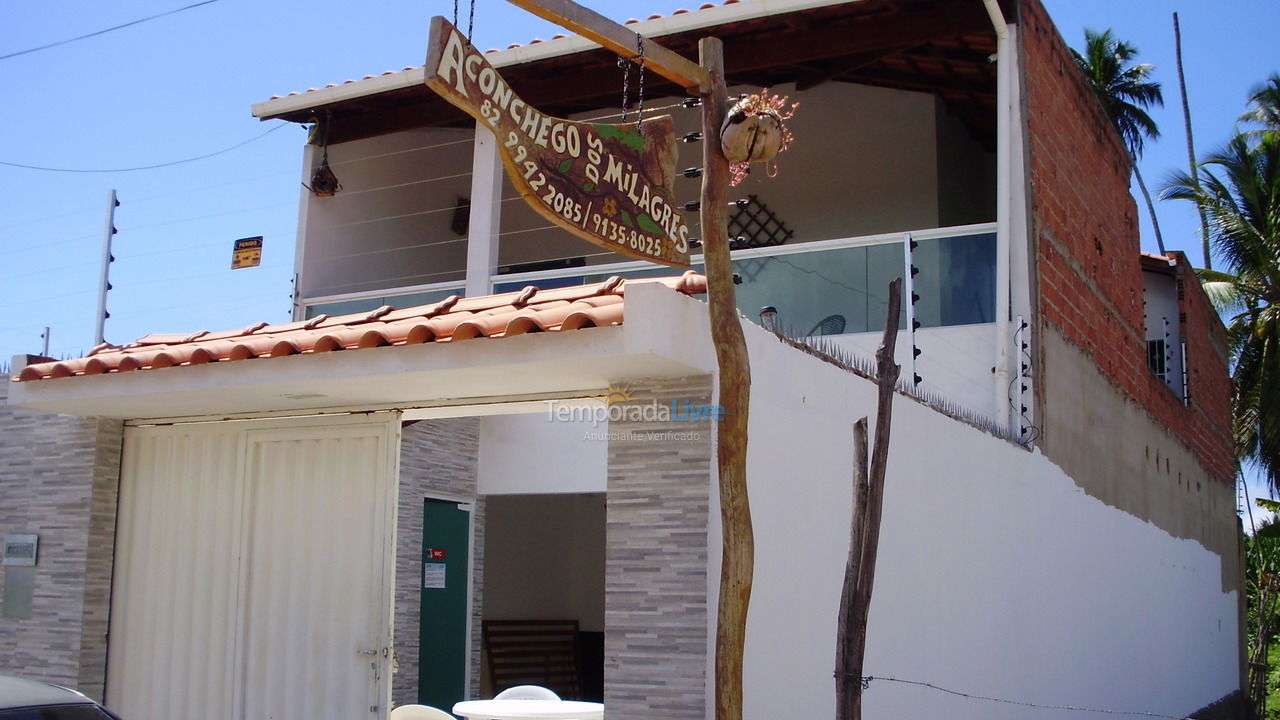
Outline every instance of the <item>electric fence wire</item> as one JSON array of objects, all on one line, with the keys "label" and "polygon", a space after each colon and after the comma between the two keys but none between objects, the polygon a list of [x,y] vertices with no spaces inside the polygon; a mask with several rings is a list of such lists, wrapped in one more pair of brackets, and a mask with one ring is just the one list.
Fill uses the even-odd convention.
[{"label": "electric fence wire", "polygon": [[335,159],[331,161],[331,167],[337,168],[345,165],[415,152],[464,144],[471,145],[475,141],[470,136],[463,139],[413,147],[397,150],[345,159]]},{"label": "electric fence wire", "polygon": [[943,693],[968,699],[1039,709],[1060,710],[1122,716],[1156,718],[1163,720],[1197,720],[1187,716],[1166,714],[1147,711],[1139,711],[1093,708],[1071,705],[1034,703],[971,693],[946,688],[930,682],[904,679],[886,676],[863,676],[862,681],[864,688],[874,681],[882,681],[922,687]]},{"label": "electric fence wire", "polygon": [[18,163],[0,160],[0,165],[23,169],[41,171],[71,173],[110,173],[143,171],[175,166],[207,159],[227,153],[245,146],[269,135],[282,128],[293,125],[285,121],[247,140],[217,151],[185,159],[149,165],[123,168],[100,169],[61,168]]},{"label": "electric fence wire", "polygon": [[1029,326],[1025,319],[1021,326],[1015,330],[1013,340],[1017,348],[1019,358],[1026,357],[1025,365],[1019,361],[1018,371],[1009,384],[1007,396],[1011,409],[1021,417],[1030,436],[1025,438],[1019,438],[1019,442],[1027,447],[1031,447],[1041,434],[1040,428],[1033,423],[1027,413],[1028,409],[1025,404],[1020,406],[1014,399],[1014,386],[1031,378],[1032,357],[1026,350],[1028,343],[1024,340]]},{"label": "electric fence wire", "polygon": [[624,120],[632,114],[638,112],[648,114],[656,113],[671,109],[680,108],[688,109],[698,107],[698,104],[690,104],[688,100],[684,100],[678,102],[656,107],[644,108],[599,116],[595,116],[582,119],[581,122],[593,122],[618,118]]},{"label": "electric fence wire", "polygon": [[203,0],[199,2],[118,25],[79,36],[16,52],[0,55],[0,61],[87,39],[163,17],[175,14],[213,3],[219,0]]},{"label": "electric fence wire", "polygon": [[[865,296],[868,301],[883,305],[887,300],[874,296],[866,289],[858,288],[830,278],[817,271],[804,268],[787,260],[785,255],[764,255],[759,249],[747,247],[743,248],[750,251],[762,260],[773,260],[790,267],[802,273],[810,275],[830,284],[850,291]],[[952,351],[961,354],[968,354],[941,334],[929,338],[929,342],[939,342],[950,347]]]}]

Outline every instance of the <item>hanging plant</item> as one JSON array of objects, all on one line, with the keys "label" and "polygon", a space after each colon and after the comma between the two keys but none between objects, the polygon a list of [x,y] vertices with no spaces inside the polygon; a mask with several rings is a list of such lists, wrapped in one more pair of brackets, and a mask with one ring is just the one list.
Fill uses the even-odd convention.
[{"label": "hanging plant", "polygon": [[799,103],[790,103],[788,97],[771,94],[767,88],[757,93],[743,96],[729,110],[721,130],[721,146],[726,158],[730,161],[731,185],[736,186],[748,175],[751,162],[765,162],[769,178],[776,176],[776,167],[770,163],[780,153],[789,147],[794,138],[784,122],[792,117]]}]

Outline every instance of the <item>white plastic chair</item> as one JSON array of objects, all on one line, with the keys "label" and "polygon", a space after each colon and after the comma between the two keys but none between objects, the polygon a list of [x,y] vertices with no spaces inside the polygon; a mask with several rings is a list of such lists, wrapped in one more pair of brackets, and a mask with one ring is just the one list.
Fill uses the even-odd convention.
[{"label": "white plastic chair", "polygon": [[396,706],[390,713],[389,720],[458,720],[452,715],[434,707],[414,704]]},{"label": "white plastic chair", "polygon": [[550,689],[544,687],[533,685],[522,685],[512,687],[502,691],[494,697],[495,700],[510,699],[548,700],[557,701],[561,698]]}]

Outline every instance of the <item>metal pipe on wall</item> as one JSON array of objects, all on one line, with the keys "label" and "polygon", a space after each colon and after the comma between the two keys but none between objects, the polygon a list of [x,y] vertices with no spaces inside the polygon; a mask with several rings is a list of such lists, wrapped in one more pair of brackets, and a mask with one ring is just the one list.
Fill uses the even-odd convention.
[{"label": "metal pipe on wall", "polygon": [[995,347],[993,371],[997,422],[1006,428],[1010,426],[1009,361],[1011,290],[1010,284],[1011,178],[1011,123],[1013,110],[1010,104],[1012,46],[1008,27],[997,0],[983,0],[997,36],[997,200]]}]

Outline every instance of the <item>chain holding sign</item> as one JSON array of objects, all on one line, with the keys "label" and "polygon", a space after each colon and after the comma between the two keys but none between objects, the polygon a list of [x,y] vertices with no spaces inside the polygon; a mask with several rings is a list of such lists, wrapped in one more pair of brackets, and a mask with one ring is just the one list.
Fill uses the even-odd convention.
[{"label": "chain holding sign", "polygon": [[632,257],[680,267],[689,265],[689,228],[672,192],[677,156],[674,122],[670,116],[651,118],[638,123],[616,124],[573,121],[546,115],[522,101],[485,57],[447,20],[436,16],[432,21],[430,42],[425,71],[426,85],[477,120],[494,133],[509,178],[523,199],[548,220],[595,245]]}]

